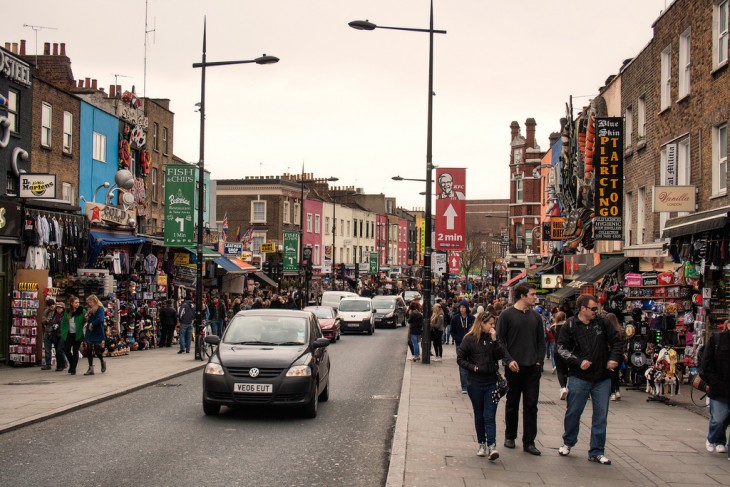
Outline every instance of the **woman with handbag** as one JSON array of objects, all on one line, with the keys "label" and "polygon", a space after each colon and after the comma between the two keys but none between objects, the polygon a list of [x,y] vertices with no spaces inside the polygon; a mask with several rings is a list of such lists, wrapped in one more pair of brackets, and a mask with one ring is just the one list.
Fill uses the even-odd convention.
[{"label": "woman with handbag", "polygon": [[103,357],[103,343],[106,337],[104,324],[105,310],[97,295],[92,295],[87,298],[88,311],[86,315],[86,324],[84,327],[84,339],[87,345],[88,351],[88,360],[89,368],[83,375],[94,375],[94,371],[93,358],[95,354],[101,362],[101,371],[103,374],[106,370],[106,364]]},{"label": "woman with handbag", "polygon": [[433,307],[430,320],[431,332],[431,342],[434,348],[434,361],[442,361],[443,348],[442,335],[444,327],[444,314],[440,304],[436,303]]},{"label": "woman with handbag", "polygon": [[499,456],[496,446],[496,412],[500,394],[495,394],[500,377],[498,361],[504,357],[504,349],[498,341],[495,329],[496,315],[485,311],[475,322],[463,339],[457,350],[457,362],[460,367],[467,371],[467,391],[473,407],[476,432],[479,445],[477,456],[487,456],[490,461],[496,460]]},{"label": "woman with handbag", "polygon": [[[412,301],[408,317],[409,331],[409,342],[413,356],[412,360],[415,362],[420,361],[421,357],[419,344],[423,328],[424,317],[417,302],[415,302],[415,306]],[[429,346],[427,343],[425,346]]]},{"label": "woman with handbag", "polygon": [[75,296],[69,297],[69,309],[65,312],[61,322],[61,337],[64,343],[64,349],[69,366],[68,374],[76,375],[76,369],[79,355],[80,345],[84,338],[82,330],[85,320],[85,315],[84,310],[80,305],[79,299]]}]

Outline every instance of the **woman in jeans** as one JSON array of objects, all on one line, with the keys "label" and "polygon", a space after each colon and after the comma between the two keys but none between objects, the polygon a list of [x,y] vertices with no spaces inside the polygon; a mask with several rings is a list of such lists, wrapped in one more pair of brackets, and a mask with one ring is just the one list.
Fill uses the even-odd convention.
[{"label": "woman in jeans", "polygon": [[[560,399],[565,400],[568,394],[567,383],[568,366],[559,354],[555,352],[552,356],[553,362],[553,370],[556,372],[560,388]],[[552,323],[550,327],[556,343],[559,337],[560,331],[566,320],[566,313],[559,311],[552,316]]]},{"label": "woman in jeans", "polygon": [[94,375],[94,369],[93,360],[95,354],[101,362],[101,371],[103,374],[106,370],[106,364],[103,357],[103,343],[106,337],[104,324],[105,310],[97,295],[92,295],[87,298],[88,311],[86,315],[86,328],[85,339],[88,349],[88,360],[89,368],[83,375]]},{"label": "woman in jeans", "polygon": [[442,361],[443,346],[442,337],[444,326],[444,318],[443,311],[440,304],[436,303],[433,308],[430,321],[431,331],[431,342],[434,348],[434,361]]},{"label": "woman in jeans", "polygon": [[[611,371],[611,390],[610,401],[621,400],[620,387],[620,375],[621,364]],[[616,315],[612,313],[606,314],[606,318],[625,342],[626,339],[624,331]]]},{"label": "woman in jeans", "polygon": [[411,349],[413,356],[412,360],[416,362],[421,360],[419,344],[422,332],[424,318],[419,306],[417,305],[410,310],[408,319],[409,327],[409,342],[412,348]]},{"label": "woman in jeans", "polygon": [[504,350],[497,340],[495,328],[496,317],[493,313],[484,312],[477,318],[457,349],[457,361],[459,366],[467,371],[467,391],[473,407],[476,432],[479,445],[477,456],[487,456],[490,461],[496,460],[499,456],[496,446],[496,412],[498,403],[493,399],[493,394],[496,388],[497,375],[499,368],[498,361],[504,357]]},{"label": "woman in jeans", "polygon": [[69,308],[64,314],[61,324],[61,336],[64,343],[64,349],[69,366],[68,374],[76,375],[76,370],[80,345],[83,340],[83,335],[82,330],[85,320],[85,314],[84,310],[80,305],[79,298],[72,295],[69,299]]}]

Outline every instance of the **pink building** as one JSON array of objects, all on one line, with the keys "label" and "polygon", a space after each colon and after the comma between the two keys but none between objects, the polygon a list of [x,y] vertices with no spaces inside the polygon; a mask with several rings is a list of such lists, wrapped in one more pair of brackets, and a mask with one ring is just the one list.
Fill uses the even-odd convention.
[{"label": "pink building", "polygon": [[397,244],[398,254],[397,263],[404,266],[407,265],[408,255],[408,220],[402,218],[398,218],[398,239]]},{"label": "pink building", "polygon": [[323,202],[320,200],[304,199],[304,216],[303,239],[304,247],[312,247],[312,260],[314,266],[321,266],[323,254],[323,240],[322,238],[324,230],[323,224],[324,220],[323,215]]}]

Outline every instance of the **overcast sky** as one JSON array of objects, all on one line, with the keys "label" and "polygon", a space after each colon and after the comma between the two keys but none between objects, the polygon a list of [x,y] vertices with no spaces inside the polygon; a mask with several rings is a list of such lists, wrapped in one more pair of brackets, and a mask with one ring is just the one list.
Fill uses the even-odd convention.
[{"label": "overcast sky", "polygon": [[[265,53],[282,59],[278,64],[263,66],[253,64],[208,68],[206,79],[206,167],[216,179],[300,172],[302,166],[317,177],[339,177],[338,185],[361,187],[367,192],[396,196],[399,206],[423,209],[422,183],[392,181],[391,176],[425,179],[428,60],[428,34],[385,30],[357,31],[348,27],[348,21],[366,19],[383,26],[428,28],[429,6],[428,0],[197,0],[149,0],[147,64],[146,93],[144,75],[145,1],[22,0],[4,3],[3,43],[27,39],[29,55],[35,52],[35,35],[41,52],[44,42],[65,42],[76,79],[91,77],[107,90],[115,82],[149,97],[169,98],[175,115],[174,152],[181,158],[196,163],[199,151],[199,115],[194,106],[200,99],[200,70],[190,66],[201,59],[203,19],[207,14],[207,61],[250,60]],[[547,150],[549,133],[557,130],[570,94],[578,107],[588,102],[609,75],[616,74],[623,60],[635,56],[651,39],[651,26],[670,0],[434,0],[435,28],[449,31],[435,37],[434,72],[433,161],[437,166],[467,168],[467,198],[508,198],[509,123],[516,119],[524,129],[525,118],[535,117],[538,145]],[[23,24],[55,28],[33,30]]]}]

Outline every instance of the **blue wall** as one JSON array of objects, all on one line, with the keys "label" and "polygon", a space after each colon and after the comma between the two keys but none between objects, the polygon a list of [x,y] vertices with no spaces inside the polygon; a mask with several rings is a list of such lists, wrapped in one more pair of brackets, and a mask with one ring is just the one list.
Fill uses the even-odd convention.
[{"label": "blue wall", "polygon": [[[95,189],[106,181],[114,186],[114,177],[118,169],[118,158],[119,122],[118,118],[82,100],[80,110],[80,163],[79,174],[79,196],[83,196],[88,202],[92,201]],[[106,136],[106,162],[102,162],[92,159],[93,149],[93,131]],[[105,188],[101,188],[97,195],[96,202],[104,203],[107,192]],[[85,213],[85,205],[80,200],[81,212]]]}]

